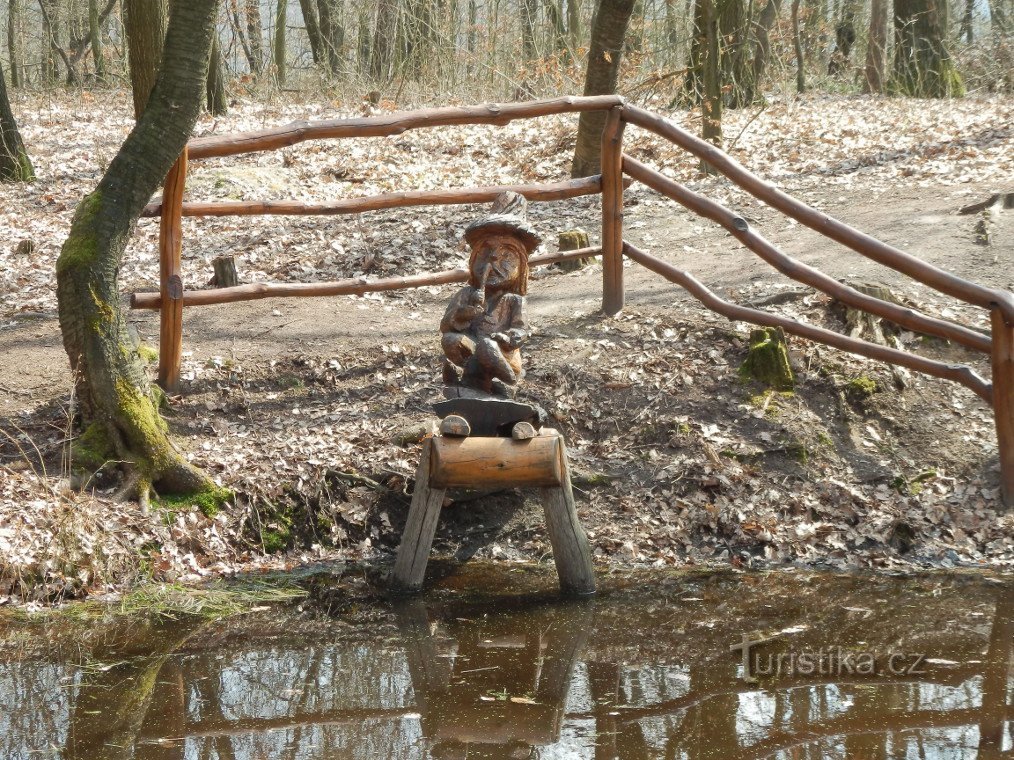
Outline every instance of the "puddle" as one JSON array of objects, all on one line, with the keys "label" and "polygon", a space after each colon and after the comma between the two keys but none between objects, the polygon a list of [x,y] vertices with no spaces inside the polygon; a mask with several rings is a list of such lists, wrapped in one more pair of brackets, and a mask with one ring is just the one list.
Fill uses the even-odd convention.
[{"label": "puddle", "polygon": [[1012,746],[1009,668],[1014,627],[1014,592],[1006,579],[978,575],[906,577],[813,575],[794,573],[696,576],[644,573],[606,581],[598,598],[570,603],[553,598],[551,575],[468,565],[436,582],[436,588],[417,599],[388,600],[361,578],[314,579],[312,597],[296,606],[266,608],[222,621],[107,618],[87,625],[57,621],[0,623],[0,757],[17,760],[44,757],[256,760],[262,758],[918,758],[1009,757]]}]

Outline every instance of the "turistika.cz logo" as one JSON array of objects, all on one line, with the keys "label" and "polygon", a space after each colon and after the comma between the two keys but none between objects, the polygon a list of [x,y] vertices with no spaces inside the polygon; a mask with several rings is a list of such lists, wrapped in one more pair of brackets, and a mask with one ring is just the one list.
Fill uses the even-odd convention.
[{"label": "turistika.cz logo", "polygon": [[923,664],[926,658],[924,654],[907,652],[883,652],[847,649],[837,646],[776,652],[763,652],[758,649],[763,645],[775,639],[771,638],[752,639],[749,634],[743,634],[741,642],[730,646],[730,652],[741,652],[741,679],[748,683],[758,683],[761,678],[781,678],[797,676],[822,676],[837,677],[860,676],[916,676],[924,674]]}]

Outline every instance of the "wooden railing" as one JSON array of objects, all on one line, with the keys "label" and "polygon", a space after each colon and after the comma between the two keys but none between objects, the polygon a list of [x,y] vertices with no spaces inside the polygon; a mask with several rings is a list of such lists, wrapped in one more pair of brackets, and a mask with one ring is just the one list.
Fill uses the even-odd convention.
[{"label": "wooden railing", "polygon": [[[601,247],[537,256],[529,262],[535,266],[600,255],[603,260],[603,311],[612,316],[624,306],[623,256],[678,284],[712,310],[734,320],[783,328],[786,332],[850,352],[963,384],[993,407],[997,432],[1003,504],[1014,507],[1014,294],[969,282],[870,236],[803,203],[761,180],[719,149],[654,114],[628,104],[616,96],[562,98],[524,103],[427,109],[372,117],[295,123],[275,129],[193,139],[167,177],[162,200],[148,205],[142,216],[160,217],[160,292],[133,294],[132,308],[161,310],[159,383],[171,391],[178,386],[182,351],[182,307],[227,303],[271,297],[349,295],[466,281],[464,269],[368,281],[362,278],[323,283],[257,283],[211,290],[185,291],[181,272],[182,216],[332,215],[424,205],[444,205],[488,202],[505,190],[517,191],[532,201],[552,201],[592,194],[602,194]],[[306,140],[397,135],[412,129],[465,124],[502,125],[517,119],[596,110],[607,110],[601,150],[601,175],[554,183],[390,193],[317,204],[286,201],[183,202],[188,161],[283,148]],[[722,300],[687,272],[623,241],[623,193],[632,178],[724,227],[746,247],[782,273],[852,306],[916,331],[953,341],[991,356],[992,383],[968,366],[937,361]],[[747,220],[720,204],[702,196],[623,153],[623,134],[628,122],[655,133],[702,160],[743,189],[789,217],[868,258],[947,295],[991,311],[990,335],[865,294],[786,254],[749,227]]]}]

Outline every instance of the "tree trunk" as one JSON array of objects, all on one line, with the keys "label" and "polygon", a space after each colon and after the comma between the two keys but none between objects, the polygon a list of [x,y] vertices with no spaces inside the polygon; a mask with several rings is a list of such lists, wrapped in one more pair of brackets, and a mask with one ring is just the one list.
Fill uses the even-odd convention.
[{"label": "tree trunk", "polygon": [[[208,477],[188,463],[171,441],[123,314],[118,276],[126,244],[143,208],[181,154],[196,121],[203,100],[218,3],[205,0],[174,0],[166,38],[162,69],[139,120],[108,167],[96,189],[79,204],[56,266],[60,326],[64,344],[77,384],[77,393],[84,421],[105,437],[116,458],[130,471],[132,490],[144,501],[151,486],[163,493],[220,493]],[[135,11],[134,23],[144,19]]]},{"label": "tree trunk", "polygon": [[358,69],[359,73],[367,76],[370,69],[372,56],[372,33],[369,14],[364,4],[360,6],[359,13],[357,47]]},{"label": "tree trunk", "polygon": [[791,17],[793,36],[793,42],[797,65],[796,76],[796,92],[801,94],[805,92],[805,60],[801,37],[799,19],[799,12],[800,0],[793,0],[791,7]]},{"label": "tree trunk", "polygon": [[[635,0],[601,0],[593,20],[584,91],[584,95],[603,95],[615,93],[626,33]],[[572,177],[586,177],[600,172],[601,141],[606,115],[604,110],[580,113],[577,138],[572,168]]]},{"label": "tree trunk", "polygon": [[948,0],[894,0],[894,28],[895,48],[893,74],[890,86],[893,93],[917,97],[957,97],[964,94],[964,87],[960,76],[949,54],[945,43],[948,27]]},{"label": "tree trunk", "polygon": [[264,63],[263,46],[263,32],[260,7],[260,0],[246,0],[245,9],[245,18],[247,30],[247,36],[250,49],[250,56],[251,70],[254,75],[258,75],[262,72]]},{"label": "tree trunk", "polygon": [[967,44],[972,44],[974,40],[973,30],[972,26],[974,6],[975,0],[965,0],[965,5],[958,36],[959,38],[964,37]]},{"label": "tree trunk", "polygon": [[385,81],[390,77],[392,61],[393,48],[398,12],[398,5],[397,0],[379,0],[373,42],[370,59],[370,73],[373,79],[379,82]]},{"label": "tree trunk", "polygon": [[221,50],[217,29],[213,36],[212,45],[209,60],[206,95],[208,112],[216,116],[222,116],[227,114],[228,108],[223,70]]},{"label": "tree trunk", "polygon": [[[703,98],[701,102],[702,126],[702,138],[720,147],[722,146],[722,130],[721,126],[723,105],[722,90],[722,81],[720,20],[718,16],[717,0],[698,0],[702,10],[701,19],[704,42],[701,62],[703,86]],[[709,172],[709,167],[702,162],[701,167],[702,171]]]},{"label": "tree trunk", "polygon": [[39,0],[42,13],[42,60],[41,65],[42,81],[48,85],[56,84],[58,77],[56,58],[56,42],[59,29],[57,13],[59,8],[56,0]]},{"label": "tree trunk", "polygon": [[88,10],[89,26],[89,35],[95,69],[95,77],[100,81],[105,80],[105,66],[103,50],[98,0],[89,0]]},{"label": "tree trunk", "polygon": [[726,104],[733,109],[749,102],[747,95],[752,89],[752,70],[746,55],[749,22],[743,0],[711,0],[711,8],[705,8],[702,0],[695,2],[693,37],[684,85],[684,98],[691,104],[700,103],[705,95],[704,72],[703,66],[707,57],[706,48],[712,41],[707,33],[704,18],[706,11],[712,12],[718,25],[717,32],[717,63],[720,73],[720,84]]},{"label": "tree trunk", "polygon": [[553,49],[558,52],[566,51],[567,47],[567,37],[566,24],[562,4],[562,0],[544,0],[545,11],[553,31],[552,38]]},{"label": "tree trunk", "polygon": [[168,0],[123,0],[126,12],[125,31],[128,47],[131,85],[136,119],[140,118],[156,80],[162,57],[162,51],[168,15]]},{"label": "tree trunk", "polygon": [[581,32],[580,0],[567,0],[567,27],[570,49],[575,55],[582,37]]},{"label": "tree trunk", "polygon": [[834,75],[847,72],[850,66],[850,59],[851,51],[857,37],[855,24],[858,13],[861,8],[860,0],[843,0],[840,9],[840,14],[835,27],[835,47],[829,60],[828,67],[828,75]]},{"label": "tree trunk", "polygon": [[284,85],[286,78],[286,25],[288,6],[287,0],[277,0],[275,19],[274,40],[273,58],[275,67],[275,74],[279,85]]},{"label": "tree trunk", "polygon": [[0,182],[12,182],[29,181],[35,179],[33,167],[16,124],[8,98],[2,65],[0,68]]},{"label": "tree trunk", "polygon": [[21,0],[10,0],[8,12],[7,42],[10,67],[11,85],[14,90],[23,86],[23,72],[18,49],[18,40],[20,31],[21,13]]},{"label": "tree trunk", "polygon": [[320,41],[323,46],[325,59],[330,73],[335,74],[341,73],[342,67],[344,41],[343,4],[341,0],[318,0]]},{"label": "tree trunk", "polygon": [[1001,36],[1006,35],[1009,31],[1008,20],[1009,22],[1009,15],[1005,6],[1008,0],[988,0],[988,4],[990,13],[990,27],[992,32]]},{"label": "tree trunk", "polygon": [[321,43],[317,17],[313,0],[299,0],[305,28],[308,37],[311,50],[312,58],[315,64],[320,64],[322,60],[321,49]]},{"label": "tree trunk", "polygon": [[522,49],[523,58],[526,63],[534,60],[537,56],[537,48],[535,38],[535,33],[537,14],[537,7],[536,0],[521,0],[520,7],[520,14]]},{"label": "tree trunk", "polygon": [[871,13],[865,69],[865,77],[864,90],[869,93],[882,93],[884,89],[886,62],[888,7],[888,0],[871,0]]},{"label": "tree trunk", "polygon": [[781,12],[781,0],[768,0],[759,17],[755,28],[756,39],[751,82],[745,90],[745,102],[755,102],[760,94],[761,83],[770,55],[770,33]]}]

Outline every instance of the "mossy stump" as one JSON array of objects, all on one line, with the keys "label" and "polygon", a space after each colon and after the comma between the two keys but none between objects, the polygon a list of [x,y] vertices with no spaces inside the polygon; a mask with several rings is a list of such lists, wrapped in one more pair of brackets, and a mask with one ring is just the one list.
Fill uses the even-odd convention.
[{"label": "mossy stump", "polygon": [[[579,250],[590,246],[588,233],[584,229],[577,228],[560,232],[558,236],[558,247],[560,252]],[[558,265],[561,270],[567,272],[577,271],[592,262],[592,258],[582,258],[559,262]]]},{"label": "mossy stump", "polygon": [[795,379],[789,360],[787,344],[783,330],[777,327],[763,327],[751,330],[749,354],[739,370],[741,378],[756,380],[775,390],[793,390]]}]

